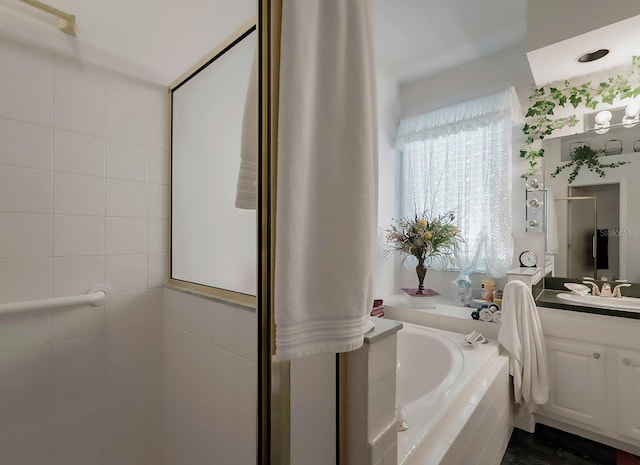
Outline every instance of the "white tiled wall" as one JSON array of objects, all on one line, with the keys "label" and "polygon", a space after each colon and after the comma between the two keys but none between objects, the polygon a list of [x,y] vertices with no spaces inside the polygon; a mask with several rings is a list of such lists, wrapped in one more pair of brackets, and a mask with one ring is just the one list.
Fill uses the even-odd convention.
[{"label": "white tiled wall", "polygon": [[421,464],[456,465],[500,465],[513,429],[514,419],[514,405],[511,394],[511,384],[509,376],[509,360],[507,356],[501,355],[484,371],[476,382],[474,394],[460,407],[455,416],[442,426],[439,435],[425,439],[407,461],[409,465]]},{"label": "white tiled wall", "polygon": [[162,288],[168,273],[168,98],[164,87],[128,73],[117,57],[61,33],[3,14],[0,20],[0,303],[83,293],[96,285],[107,284],[114,292],[106,305],[63,309],[0,317],[0,465],[89,465],[159,464],[162,411],[163,349]]},{"label": "white tiled wall", "polygon": [[347,380],[348,384],[347,407],[347,420],[348,462],[352,465],[395,465],[397,461],[397,433],[395,416],[397,341],[397,328],[372,340],[365,338],[365,342],[361,348],[347,354]]},{"label": "white tiled wall", "polygon": [[164,367],[163,400],[165,421],[163,439],[164,465],[204,464],[255,465],[257,378],[257,323],[255,311],[173,289],[164,289]]}]

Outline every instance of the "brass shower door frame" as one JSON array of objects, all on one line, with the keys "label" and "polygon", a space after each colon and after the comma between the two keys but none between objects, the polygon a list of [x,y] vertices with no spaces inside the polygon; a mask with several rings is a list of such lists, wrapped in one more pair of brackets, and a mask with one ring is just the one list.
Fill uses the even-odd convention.
[{"label": "brass shower door frame", "polygon": [[257,297],[258,337],[258,373],[257,464],[262,465],[290,465],[290,362],[275,360],[274,284],[276,225],[277,162],[280,38],[282,11],[282,0],[258,0],[259,58],[259,130],[260,150],[258,168],[258,289]]}]

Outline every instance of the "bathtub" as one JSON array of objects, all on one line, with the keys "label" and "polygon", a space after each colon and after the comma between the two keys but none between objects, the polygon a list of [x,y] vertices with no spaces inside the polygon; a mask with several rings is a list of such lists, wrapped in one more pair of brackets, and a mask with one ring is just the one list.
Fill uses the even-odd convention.
[{"label": "bathtub", "polygon": [[[487,390],[486,373],[499,356],[499,348],[495,341],[475,347],[470,347],[464,340],[464,335],[407,323],[403,323],[404,327],[398,334],[396,386],[396,406],[403,409],[408,429],[397,433],[398,464],[407,465],[415,463],[440,463],[430,456],[430,449],[437,446],[441,449],[448,444],[452,444],[450,422],[459,420],[461,410],[474,408],[474,399],[482,389]],[[443,456],[448,451],[439,451]]]}]

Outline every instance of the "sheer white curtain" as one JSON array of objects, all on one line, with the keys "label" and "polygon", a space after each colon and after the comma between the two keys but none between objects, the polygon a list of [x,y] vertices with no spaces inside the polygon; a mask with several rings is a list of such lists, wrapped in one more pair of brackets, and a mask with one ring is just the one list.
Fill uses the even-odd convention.
[{"label": "sheer white curtain", "polygon": [[403,191],[402,216],[411,216],[425,212],[436,215],[455,210],[457,224],[465,239],[456,258],[457,264],[464,271],[486,271],[494,277],[503,276],[512,265],[513,251],[511,209],[512,126],[522,121],[519,103],[515,90],[513,86],[505,91],[402,120],[400,125],[396,147],[403,155],[402,183]]}]

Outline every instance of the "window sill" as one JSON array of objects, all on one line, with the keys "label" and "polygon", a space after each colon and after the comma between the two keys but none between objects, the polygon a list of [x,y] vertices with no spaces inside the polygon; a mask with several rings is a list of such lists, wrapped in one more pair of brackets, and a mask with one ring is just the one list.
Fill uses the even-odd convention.
[{"label": "window sill", "polygon": [[452,300],[441,297],[436,297],[436,309],[417,309],[410,306],[406,300],[405,294],[395,294],[384,299],[385,318],[410,323],[466,334],[475,330],[480,332],[489,338],[496,339],[500,327],[497,323],[474,320],[471,316],[472,308],[458,306]]}]

